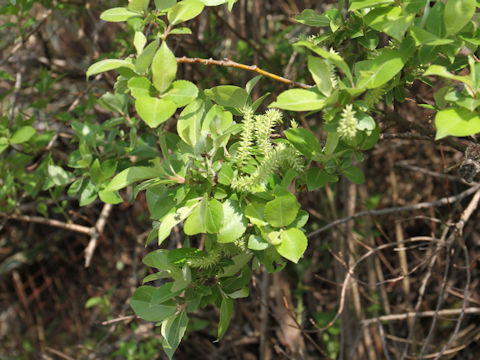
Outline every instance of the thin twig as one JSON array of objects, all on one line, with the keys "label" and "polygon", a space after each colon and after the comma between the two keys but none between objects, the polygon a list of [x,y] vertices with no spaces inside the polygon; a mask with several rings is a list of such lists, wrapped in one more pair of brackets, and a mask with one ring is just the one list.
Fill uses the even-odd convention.
[{"label": "thin twig", "polygon": [[104,321],[100,324],[104,325],[108,325],[123,321],[127,320],[131,320],[137,318],[139,318],[135,315],[131,315],[127,316],[123,316],[113,319],[105,321]]},{"label": "thin twig", "polygon": [[268,77],[276,81],[281,82],[287,84],[291,86],[298,87],[305,89],[309,89],[313,87],[312,85],[308,85],[303,83],[297,82],[290,80],[278,75],[263,70],[255,65],[247,65],[235,62],[229,59],[219,60],[210,59],[194,58],[190,58],[183,56],[185,57],[176,57],[177,63],[188,63],[190,64],[197,63],[205,65],[213,65],[225,67],[232,67],[237,68],[248,71],[257,73],[264,76]]},{"label": "thin twig", "polygon": [[466,190],[456,195],[439,199],[431,202],[423,202],[412,205],[397,207],[388,208],[376,210],[370,210],[359,212],[351,216],[345,217],[334,221],[317,230],[313,231],[307,235],[309,239],[329,229],[338,225],[360,217],[367,216],[376,216],[399,212],[407,211],[411,211],[423,209],[432,207],[436,207],[453,203],[457,202],[474,193],[480,189],[479,184]]},{"label": "thin twig", "polygon": [[94,232],[93,233],[89,242],[85,250],[85,267],[89,267],[93,253],[97,245],[98,240],[104,229],[108,218],[112,208],[112,204],[105,204],[97,221],[96,225],[92,228]]},{"label": "thin twig", "polygon": [[44,349],[51,353],[63,359],[68,360],[75,360],[75,359],[59,351],[49,347],[47,347]]},{"label": "thin twig", "polygon": [[5,216],[9,219],[11,219],[19,221],[30,222],[47,225],[64,229],[85,234],[89,235],[93,234],[94,230],[93,228],[80,225],[67,223],[52,219],[37,216],[19,215],[14,214],[10,215],[2,213],[0,215]]},{"label": "thin twig", "polygon": [[[367,319],[361,321],[362,325],[368,326],[374,323],[382,322],[387,321],[397,321],[404,320],[415,317],[416,313],[414,312],[406,312],[406,313],[386,315],[373,318]],[[418,312],[418,317],[433,317],[437,312],[439,316],[448,316],[459,315],[462,311],[462,309],[447,309],[438,311],[433,310]],[[465,309],[464,312],[466,314],[480,314],[480,307],[471,307]]]}]

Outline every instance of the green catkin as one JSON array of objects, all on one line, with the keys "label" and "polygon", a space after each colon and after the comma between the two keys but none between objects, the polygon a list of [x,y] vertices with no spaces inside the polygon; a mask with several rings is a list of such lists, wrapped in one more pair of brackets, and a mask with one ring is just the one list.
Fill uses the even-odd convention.
[{"label": "green catkin", "polygon": [[256,116],[255,136],[256,142],[261,154],[265,156],[272,151],[273,147],[271,140],[271,136],[274,129],[275,125],[282,122],[282,114],[279,110],[275,109],[270,109],[263,115]]},{"label": "green catkin", "polygon": [[280,166],[287,165],[298,171],[302,171],[303,167],[297,151],[292,148],[280,142],[269,154],[267,154],[254,173],[248,176],[241,176],[233,179],[231,186],[233,189],[245,192],[255,192],[256,189],[263,190],[267,180]]},{"label": "green catkin", "polygon": [[205,253],[191,256],[187,261],[187,262],[191,268],[207,270],[219,265],[222,258],[227,257],[232,257],[242,252],[248,251],[247,244],[246,240],[242,237],[238,239],[231,243],[225,244],[216,243],[209,251],[205,251]]},{"label": "green catkin", "polygon": [[341,138],[350,140],[354,138],[357,132],[357,122],[355,116],[355,112],[353,108],[352,104],[348,104],[343,110],[337,129],[337,131]]},{"label": "green catkin", "polygon": [[218,265],[222,257],[222,252],[220,246],[215,246],[204,254],[199,255],[195,255],[188,258],[187,262],[192,268],[201,269],[208,269]]},{"label": "green catkin", "polygon": [[254,130],[254,112],[250,107],[246,107],[243,111],[242,133],[241,134],[240,145],[237,150],[235,158],[235,161],[239,167],[245,165],[248,158],[251,154],[251,150],[253,142]]},{"label": "green catkin", "polygon": [[385,90],[381,88],[376,88],[367,92],[364,98],[364,101],[366,105],[369,110],[373,108],[383,97],[384,93],[385,95]]}]

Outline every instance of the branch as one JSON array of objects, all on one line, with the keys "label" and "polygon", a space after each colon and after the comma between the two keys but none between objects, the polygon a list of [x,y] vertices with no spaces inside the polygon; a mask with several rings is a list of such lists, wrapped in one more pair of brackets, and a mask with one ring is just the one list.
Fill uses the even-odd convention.
[{"label": "branch", "polygon": [[[417,312],[409,312],[400,314],[396,314],[380,316],[375,318],[366,319],[361,321],[362,325],[367,326],[376,323],[386,321],[394,321],[405,320],[410,318],[414,318],[416,315],[422,317],[432,317],[438,314],[438,316],[442,316],[459,315],[462,311],[461,307],[460,309],[449,309],[437,311],[433,310],[429,311]],[[464,312],[466,314],[480,314],[480,307],[471,307],[465,309]]]},{"label": "branch", "polygon": [[93,235],[93,228],[80,225],[67,223],[56,220],[46,218],[37,216],[19,215],[14,215],[16,214],[10,215],[2,214],[0,215],[5,215],[9,219],[17,220],[19,221],[30,222],[47,225],[64,229],[85,234],[89,235]]},{"label": "branch", "polygon": [[92,226],[93,233],[89,242],[85,250],[85,267],[89,267],[91,259],[98,242],[98,240],[105,227],[108,218],[112,208],[112,204],[105,204],[97,221],[94,228]]},{"label": "branch", "polygon": [[235,62],[229,59],[219,60],[209,59],[193,58],[189,58],[185,57],[176,57],[177,63],[188,63],[190,64],[197,63],[205,65],[213,65],[225,67],[232,67],[237,68],[248,71],[257,73],[264,76],[268,77],[276,81],[284,83],[294,87],[299,87],[305,89],[309,89],[313,87],[312,85],[308,85],[303,83],[293,81],[275,74],[266,71],[261,69],[255,65],[247,65]]},{"label": "branch", "polygon": [[351,216],[345,217],[341,219],[336,220],[326,225],[321,228],[314,231],[307,235],[308,239],[309,238],[313,237],[333,227],[357,218],[370,215],[371,216],[375,216],[388,214],[397,212],[418,210],[427,208],[440,206],[449,204],[455,202],[457,202],[474,193],[480,189],[480,185],[476,185],[456,195],[448,197],[442,198],[438,200],[430,202],[424,202],[412,205],[397,207],[388,208],[377,210],[371,210],[359,212]]}]

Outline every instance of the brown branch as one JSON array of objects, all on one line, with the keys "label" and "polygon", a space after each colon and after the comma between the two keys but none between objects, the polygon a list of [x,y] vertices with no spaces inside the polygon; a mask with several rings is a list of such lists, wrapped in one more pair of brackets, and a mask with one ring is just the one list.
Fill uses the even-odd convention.
[{"label": "brown branch", "polygon": [[[408,312],[400,314],[396,314],[380,316],[375,318],[366,319],[361,321],[362,325],[366,326],[370,325],[374,323],[386,321],[395,321],[404,320],[415,317],[417,315],[420,317],[433,317],[436,313],[439,316],[444,316],[459,315],[462,311],[461,307],[460,309],[449,309],[437,311],[433,310],[429,311],[423,311],[418,313],[412,312]],[[480,307],[471,307],[465,309],[464,314],[480,314]]]},{"label": "brown branch", "polygon": [[307,238],[311,238],[333,227],[357,218],[370,215],[373,216],[384,215],[397,212],[418,210],[427,208],[440,206],[449,204],[455,202],[459,201],[472,194],[479,190],[480,186],[476,185],[456,195],[451,196],[443,198],[430,202],[424,202],[412,205],[397,207],[388,208],[376,210],[370,210],[359,212],[351,216],[345,217],[341,219],[336,220],[308,234]]},{"label": "brown branch", "polygon": [[305,89],[309,89],[313,87],[312,85],[308,85],[303,83],[293,81],[278,75],[263,70],[255,65],[247,65],[235,62],[229,59],[219,60],[210,59],[194,58],[190,58],[183,56],[185,57],[176,57],[177,63],[186,63],[190,64],[197,63],[205,65],[213,65],[225,67],[232,67],[248,71],[257,73],[279,82],[295,87],[299,87]]},{"label": "brown branch", "polygon": [[19,215],[11,214],[13,215],[0,214],[7,216],[8,219],[18,220],[19,221],[30,222],[47,225],[64,229],[85,234],[89,235],[93,235],[94,231],[94,228],[84,226],[80,225],[67,223],[56,220],[46,218],[37,216]]},{"label": "brown branch", "polygon": [[89,267],[93,254],[98,242],[98,240],[104,229],[108,218],[112,208],[112,204],[105,204],[97,221],[94,227],[92,227],[93,233],[89,242],[85,250],[85,267]]}]

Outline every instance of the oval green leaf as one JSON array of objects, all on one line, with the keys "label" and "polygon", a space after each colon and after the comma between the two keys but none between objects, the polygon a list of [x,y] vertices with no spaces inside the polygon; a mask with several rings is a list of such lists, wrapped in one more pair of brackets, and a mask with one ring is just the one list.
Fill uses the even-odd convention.
[{"label": "oval green leaf", "polygon": [[175,25],[182,22],[189,20],[195,17],[201,13],[204,7],[203,3],[197,0],[185,0],[181,1],[169,9],[168,14],[167,12],[167,17],[171,25]]},{"label": "oval green leaf", "polygon": [[222,85],[218,86],[205,90],[205,95],[215,102],[219,105],[227,107],[239,108],[243,108],[246,103],[248,99],[248,94],[246,90],[242,88],[236,86],[230,85]]},{"label": "oval green leaf", "polygon": [[[150,286],[142,286],[137,289],[130,300],[130,304],[135,313],[144,320],[157,322],[162,321],[173,315],[176,311],[176,306],[173,302],[165,304],[160,304],[163,302],[174,297],[176,293],[169,291],[173,283],[168,283],[157,289],[157,288]],[[160,292],[165,293],[163,297],[156,293]],[[155,295],[156,300],[154,303],[153,301]]]},{"label": "oval green leaf", "polygon": [[268,107],[274,107],[285,110],[298,111],[309,111],[318,110],[322,109],[324,105],[326,100],[325,96],[314,90],[296,89],[291,89],[281,93],[278,97],[276,102],[271,103]]},{"label": "oval green leaf", "polygon": [[308,241],[304,233],[300,230],[296,228],[292,228],[285,231],[282,231],[280,235],[281,243],[275,246],[279,254],[292,262],[297,263],[298,261],[304,253],[308,245]]},{"label": "oval green leaf", "polygon": [[88,69],[86,73],[87,78],[93,75],[104,72],[116,69],[122,67],[126,67],[134,70],[135,66],[131,63],[125,60],[117,59],[106,59],[95,63],[91,65]]},{"label": "oval green leaf", "polygon": [[172,101],[150,97],[144,97],[136,99],[135,106],[137,112],[141,118],[146,122],[149,127],[154,128],[158,127],[162,123],[166,121],[175,113],[176,109],[176,105]]},{"label": "oval green leaf", "polygon": [[171,50],[168,47],[165,41],[164,41],[156,53],[154,57],[152,62],[152,66],[153,84],[158,91],[162,92],[166,90],[170,85],[176,76],[177,68],[177,62],[175,57]]},{"label": "oval green leaf", "polygon": [[24,143],[31,139],[36,133],[36,131],[33,127],[29,126],[23,126],[16,130],[10,139],[10,143],[15,144],[19,144]]},{"label": "oval green leaf", "polygon": [[476,0],[448,0],[445,8],[444,15],[444,21],[447,33],[447,35],[452,35],[456,34],[470,21],[473,16],[475,12],[476,6]]},{"label": "oval green leaf", "polygon": [[270,201],[265,205],[264,216],[266,220],[271,226],[276,227],[282,227],[287,226],[292,223],[295,219],[297,215],[300,205],[293,194],[289,193],[285,193],[275,199]]},{"label": "oval green leaf", "polygon": [[472,112],[464,108],[451,108],[439,111],[438,110],[435,120],[435,125],[437,129],[435,140],[441,139],[449,135],[456,136],[466,136],[473,135],[480,132],[480,115],[476,112]]},{"label": "oval green leaf", "polygon": [[221,243],[227,243],[232,242],[237,239],[241,237],[245,232],[247,228],[248,223],[237,201],[227,199],[223,204],[223,216],[224,216],[222,228],[219,231],[217,237],[217,241]]},{"label": "oval green leaf", "polygon": [[196,85],[189,81],[183,80],[178,80],[173,82],[171,87],[169,91],[162,98],[173,101],[178,107],[182,107],[187,105],[193,101],[198,95],[198,89]]},{"label": "oval green leaf", "polygon": [[136,17],[134,16],[140,17],[140,14],[136,12],[130,10],[124,7],[115,7],[117,8],[112,8],[105,11],[100,15],[100,18],[105,21],[110,22],[122,22],[127,20],[132,17]]}]

